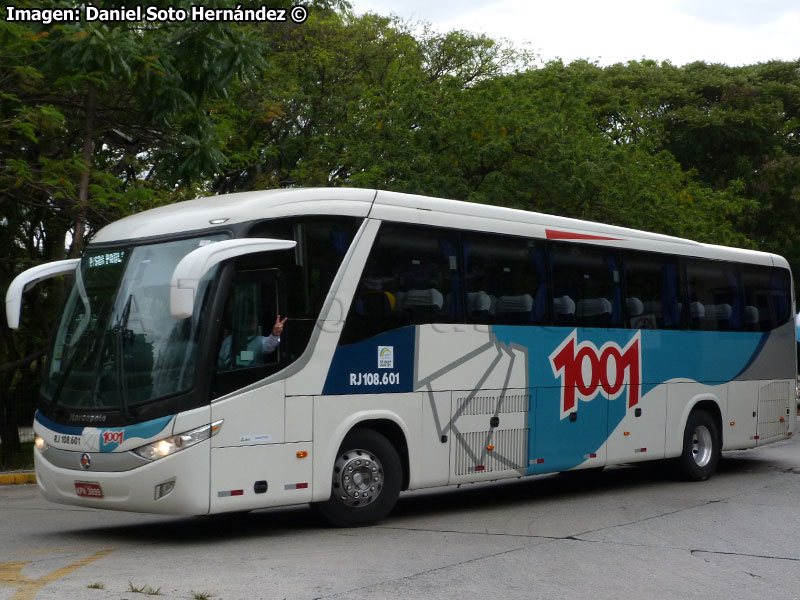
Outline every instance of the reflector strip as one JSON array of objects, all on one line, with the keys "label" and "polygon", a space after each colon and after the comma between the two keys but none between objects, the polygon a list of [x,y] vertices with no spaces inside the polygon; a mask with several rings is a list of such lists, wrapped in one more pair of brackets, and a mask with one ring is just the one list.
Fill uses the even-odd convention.
[{"label": "reflector strip", "polygon": [[218,497],[241,496],[243,496],[244,492],[243,490],[230,490],[226,491],[219,491],[218,493]]},{"label": "reflector strip", "polygon": [[475,470],[476,472],[480,472],[485,471],[485,466],[481,465],[477,466],[476,465]]},{"label": "reflector strip", "polygon": [[584,455],[583,458],[585,459],[596,458],[598,454],[594,453],[589,453],[591,454]]},{"label": "reflector strip", "polygon": [[638,453],[642,453],[647,452],[647,448],[639,448],[634,450],[636,451],[634,452]]},{"label": "reflector strip", "polygon": [[308,484],[309,483],[305,482],[303,483],[285,484],[284,488],[285,490],[304,489],[308,488]]},{"label": "reflector strip", "polygon": [[543,464],[545,461],[545,459],[541,458],[540,458],[536,460],[537,464]]}]

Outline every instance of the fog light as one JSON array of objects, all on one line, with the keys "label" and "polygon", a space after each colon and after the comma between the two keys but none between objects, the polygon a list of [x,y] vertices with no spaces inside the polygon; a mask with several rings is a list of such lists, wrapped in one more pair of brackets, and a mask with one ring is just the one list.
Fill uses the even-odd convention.
[{"label": "fog light", "polygon": [[47,447],[45,440],[41,437],[37,435],[36,435],[34,439],[34,444],[37,450],[42,451],[44,451]]},{"label": "fog light", "polygon": [[159,484],[155,486],[154,500],[158,500],[166,496],[174,490],[175,484],[175,480]]}]

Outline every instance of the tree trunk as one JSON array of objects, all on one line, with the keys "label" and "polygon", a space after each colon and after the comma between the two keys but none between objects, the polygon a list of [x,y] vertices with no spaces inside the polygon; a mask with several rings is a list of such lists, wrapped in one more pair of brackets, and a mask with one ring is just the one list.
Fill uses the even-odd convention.
[{"label": "tree trunk", "polygon": [[93,141],[96,112],[96,100],[94,86],[90,83],[85,100],[86,124],[85,135],[82,155],[82,159],[84,168],[80,178],[78,190],[78,203],[76,215],[74,232],[69,254],[70,259],[79,257],[83,246],[83,239],[86,232],[86,225],[88,208],[89,186],[91,174]]}]

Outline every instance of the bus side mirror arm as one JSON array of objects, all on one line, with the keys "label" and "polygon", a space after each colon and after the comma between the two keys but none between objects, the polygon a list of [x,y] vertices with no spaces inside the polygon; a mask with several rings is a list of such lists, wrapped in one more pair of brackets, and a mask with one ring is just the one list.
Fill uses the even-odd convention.
[{"label": "bus side mirror arm", "polygon": [[15,277],[8,288],[6,294],[6,315],[8,327],[12,329],[18,329],[19,325],[23,293],[35,286],[39,282],[59,275],[72,274],[78,267],[81,259],[70,259],[51,262],[36,266],[26,270]]},{"label": "bus side mirror arm", "polygon": [[260,238],[239,238],[212,243],[196,249],[188,254],[178,263],[173,272],[170,285],[170,314],[177,319],[185,319],[192,315],[199,283],[203,276],[217,264],[229,259],[248,254],[293,248],[297,245],[295,241]]}]

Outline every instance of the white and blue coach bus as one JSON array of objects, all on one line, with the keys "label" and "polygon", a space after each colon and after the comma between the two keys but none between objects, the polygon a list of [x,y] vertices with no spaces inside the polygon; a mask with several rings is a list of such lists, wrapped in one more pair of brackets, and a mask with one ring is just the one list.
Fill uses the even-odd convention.
[{"label": "white and blue coach bus", "polygon": [[181,202],[128,217],[99,230],[81,258],[42,265],[21,274],[7,291],[8,325],[18,327],[23,290],[45,277],[72,272],[75,279],[58,320],[35,421],[37,483],[47,500],[99,508],[192,515],[311,503],[331,522],[345,526],[373,523],[389,514],[401,491],[669,458],[691,479],[702,480],[713,474],[722,450],[750,448],[790,437],[795,429],[795,333],[792,282],[787,261],[776,255],[710,245],[623,228],[491,206],[362,189],[301,189],[252,192]]}]

